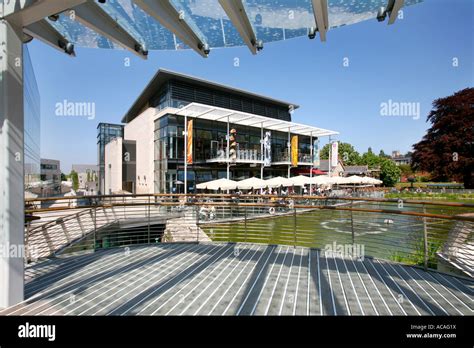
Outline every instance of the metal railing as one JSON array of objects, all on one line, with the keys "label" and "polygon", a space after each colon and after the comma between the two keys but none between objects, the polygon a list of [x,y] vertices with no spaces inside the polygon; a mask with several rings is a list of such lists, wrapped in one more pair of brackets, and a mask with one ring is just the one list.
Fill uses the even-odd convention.
[{"label": "metal railing", "polygon": [[27,222],[25,237],[29,260],[68,253],[131,245],[178,242],[223,242],[280,244],[341,251],[346,256],[356,255],[373,257],[450,272],[473,276],[474,256],[474,204],[373,198],[343,197],[292,196],[212,194],[181,195],[157,194],[153,195],[128,195],[68,197],[28,200],[26,214],[41,218]]}]

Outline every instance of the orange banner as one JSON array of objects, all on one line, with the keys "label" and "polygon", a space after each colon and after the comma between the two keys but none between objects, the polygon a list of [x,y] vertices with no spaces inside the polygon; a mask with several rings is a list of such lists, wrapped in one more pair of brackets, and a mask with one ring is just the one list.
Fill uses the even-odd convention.
[{"label": "orange banner", "polygon": [[298,137],[297,135],[293,135],[291,139],[291,164],[293,167],[297,167],[298,165]]},{"label": "orange banner", "polygon": [[187,150],[187,160],[186,158],[187,164],[192,164],[193,162],[193,120],[191,119],[192,120],[188,120],[187,129],[187,144],[186,142]]}]

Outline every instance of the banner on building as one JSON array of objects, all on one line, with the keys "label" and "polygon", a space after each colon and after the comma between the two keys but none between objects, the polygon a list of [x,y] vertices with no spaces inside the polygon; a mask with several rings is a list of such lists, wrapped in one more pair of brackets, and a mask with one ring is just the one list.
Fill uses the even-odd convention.
[{"label": "banner on building", "polygon": [[318,168],[320,167],[320,154],[319,143],[319,139],[315,139],[314,141],[313,139],[313,156],[312,160],[313,164],[313,167]]},{"label": "banner on building", "polygon": [[265,135],[263,141],[263,152],[264,150],[263,157],[264,167],[268,167],[271,166],[272,159],[271,146],[271,132],[266,130]]},{"label": "banner on building", "polygon": [[331,143],[331,165],[332,167],[336,167],[338,164],[338,142],[336,141]]},{"label": "banner on building", "polygon": [[297,135],[293,135],[291,139],[291,164],[293,167],[297,167],[298,165],[298,137]]},{"label": "banner on building", "polygon": [[192,164],[193,162],[193,121],[194,120],[190,119],[187,124],[187,139],[186,143],[187,149],[187,164]]}]

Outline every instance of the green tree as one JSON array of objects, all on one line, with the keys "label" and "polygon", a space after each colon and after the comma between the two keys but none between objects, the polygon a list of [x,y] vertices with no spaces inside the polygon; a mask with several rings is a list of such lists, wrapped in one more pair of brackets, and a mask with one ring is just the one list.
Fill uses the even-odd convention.
[{"label": "green tree", "polygon": [[378,167],[381,163],[382,159],[378,156],[372,152],[371,148],[369,148],[367,152],[362,155],[360,160],[360,164],[365,165],[366,165],[371,169]]},{"label": "green tree", "polygon": [[379,155],[380,158],[388,158],[390,157],[386,154],[385,153],[383,150],[380,150]]},{"label": "green tree", "polygon": [[[346,165],[355,165],[359,164],[360,160],[360,156],[358,152],[354,148],[351,144],[342,142],[340,142],[338,147],[338,151],[339,159]],[[327,160],[329,157],[330,144],[326,144],[321,150],[320,156],[322,160],[323,159]]]},{"label": "green tree", "polygon": [[67,181],[67,175],[63,173],[61,173],[61,181]]},{"label": "green tree", "polygon": [[73,169],[70,174],[70,177],[72,181],[72,186],[75,191],[77,191],[79,187],[79,180],[77,172],[76,173]]},{"label": "green tree", "polygon": [[406,177],[413,175],[413,171],[410,165],[408,164],[400,164],[399,167],[402,176],[408,176]]},{"label": "green tree", "polygon": [[462,181],[465,188],[474,188],[474,106],[474,88],[467,88],[450,96],[443,98],[434,101],[432,110],[427,117],[427,122],[431,122],[431,126],[422,140],[413,146],[412,165],[415,170],[427,171],[431,173],[432,179],[441,181],[452,180]]},{"label": "green tree", "polygon": [[399,180],[401,173],[401,171],[399,167],[392,161],[388,159],[381,159],[380,166],[380,178],[383,182],[384,186],[391,187],[395,185]]}]

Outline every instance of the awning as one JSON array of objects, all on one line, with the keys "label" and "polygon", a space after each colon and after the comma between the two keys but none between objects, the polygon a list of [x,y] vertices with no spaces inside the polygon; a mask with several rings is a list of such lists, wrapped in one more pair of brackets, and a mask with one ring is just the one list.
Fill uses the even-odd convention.
[{"label": "awning", "polygon": [[[247,45],[254,55],[267,43],[307,36],[314,38],[318,32],[322,41],[326,41],[326,32],[330,29],[377,18],[381,6],[385,6],[385,13],[390,15],[389,24],[393,23],[397,17],[401,7],[419,3],[423,0],[383,0],[361,1],[348,0],[330,1],[315,0],[311,1],[225,0],[200,1],[190,0],[120,0],[96,2],[90,0],[20,1],[2,1],[2,15],[18,27],[23,29],[25,34],[41,40],[70,54],[74,52],[73,47],[66,49],[66,44],[92,48],[124,48],[146,59],[149,50],[179,50],[191,48],[203,57],[207,57],[211,50],[217,48]],[[294,13],[295,19],[289,19],[288,13]],[[71,17],[70,12],[74,11],[75,15]]]},{"label": "awning", "polygon": [[239,111],[233,110],[197,103],[190,103],[174,113],[177,115],[190,117],[198,119],[204,119],[213,121],[228,122],[232,124],[237,125],[259,128],[263,127],[265,130],[269,130],[287,132],[298,135],[314,136],[315,137],[335,135],[339,134],[338,132],[293,122],[286,121]]},{"label": "awning", "polygon": [[310,175],[312,170],[312,174],[315,175],[326,175],[327,173],[328,172],[324,172],[319,169],[315,168],[312,169],[308,167],[309,168],[300,168],[293,170],[292,169],[292,173],[299,175]]}]

